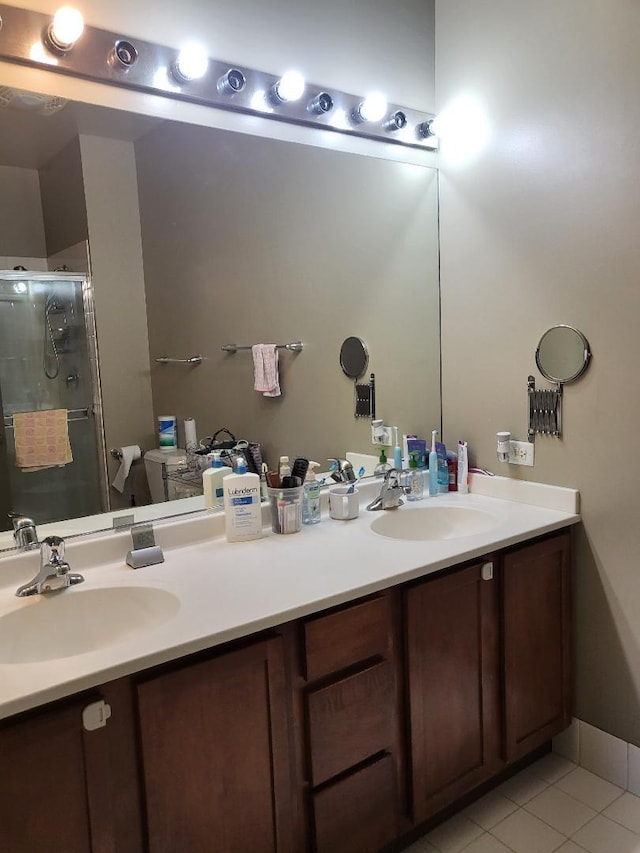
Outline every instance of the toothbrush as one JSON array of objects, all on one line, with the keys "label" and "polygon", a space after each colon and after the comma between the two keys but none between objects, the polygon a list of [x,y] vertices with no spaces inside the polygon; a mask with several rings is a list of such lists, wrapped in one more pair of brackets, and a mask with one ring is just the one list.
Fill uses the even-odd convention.
[{"label": "toothbrush", "polygon": [[[357,480],[359,480],[365,473],[365,467],[361,466],[357,474]],[[351,484],[347,490],[347,494],[351,494],[355,491],[356,481]]]}]

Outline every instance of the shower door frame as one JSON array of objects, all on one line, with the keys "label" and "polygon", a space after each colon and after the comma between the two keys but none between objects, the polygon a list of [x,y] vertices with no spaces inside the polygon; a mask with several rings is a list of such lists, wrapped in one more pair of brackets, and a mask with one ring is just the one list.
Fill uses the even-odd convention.
[{"label": "shower door frame", "polygon": [[52,281],[80,282],[81,288],[85,332],[90,371],[91,391],[91,404],[87,408],[88,417],[93,420],[97,454],[99,490],[99,497],[103,512],[107,512],[111,509],[108,481],[107,457],[99,363],[99,354],[95,316],[95,305],[92,281],[89,273],[77,272],[30,270],[0,270],[0,278],[5,280]]}]

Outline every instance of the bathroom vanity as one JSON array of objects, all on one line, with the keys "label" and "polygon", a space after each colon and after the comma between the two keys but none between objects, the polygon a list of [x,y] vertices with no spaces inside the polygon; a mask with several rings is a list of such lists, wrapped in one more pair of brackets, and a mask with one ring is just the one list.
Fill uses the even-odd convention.
[{"label": "bathroom vanity", "polygon": [[[374,513],[364,513],[354,522],[326,522],[296,536],[270,536],[256,542],[232,546],[216,538],[181,546],[180,539],[198,537],[211,518],[178,523],[164,564],[133,572],[111,558],[119,533],[105,545],[104,563],[86,569],[86,590],[143,586],[177,592],[180,610],[133,638],[61,659],[0,664],[0,847],[8,853],[143,853],[195,853],[259,851],[362,853],[384,849],[549,741],[570,722],[570,525],[580,520],[567,489],[555,505],[546,492],[538,506],[476,494],[438,498],[433,501],[489,514],[497,521],[491,529],[452,539],[413,542],[373,534]],[[0,596],[0,622],[19,606]],[[56,602],[34,602],[41,609]]]}]

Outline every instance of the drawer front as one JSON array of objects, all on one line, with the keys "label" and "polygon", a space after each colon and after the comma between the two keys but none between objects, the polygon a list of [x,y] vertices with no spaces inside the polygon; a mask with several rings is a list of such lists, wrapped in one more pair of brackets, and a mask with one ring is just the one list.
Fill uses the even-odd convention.
[{"label": "drawer front", "polygon": [[371,765],[315,794],[313,798],[313,807],[315,822],[316,853],[374,853],[395,838],[398,832],[397,803],[394,762],[389,754]]},{"label": "drawer front", "polygon": [[361,603],[346,609],[306,622],[304,627],[306,678],[312,680],[323,677],[378,655],[384,657],[389,654],[391,647],[391,616],[388,596],[381,596]]},{"label": "drawer front", "polygon": [[390,662],[382,662],[354,675],[312,692],[307,697],[309,740],[312,784],[316,786],[377,753],[391,748],[393,743],[394,719],[394,688],[392,668]]}]

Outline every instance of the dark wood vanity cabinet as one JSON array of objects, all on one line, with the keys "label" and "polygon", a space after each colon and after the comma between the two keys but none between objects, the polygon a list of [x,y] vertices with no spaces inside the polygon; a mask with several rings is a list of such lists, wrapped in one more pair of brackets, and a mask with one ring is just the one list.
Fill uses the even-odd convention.
[{"label": "dark wood vanity cabinet", "polygon": [[393,590],[302,622],[302,677],[297,688],[302,717],[303,785],[309,799],[307,805],[310,848],[318,853],[374,853],[400,834],[400,704],[398,652],[397,598]]},{"label": "dark wood vanity cabinet", "polygon": [[10,853],[57,853],[60,849],[72,853],[92,853],[87,777],[88,768],[81,720],[82,704],[74,703],[65,708],[3,727],[0,731],[0,850]]},{"label": "dark wood vanity cabinet", "polygon": [[[143,850],[141,803],[136,754],[135,727],[130,685],[125,678],[104,688],[0,724],[0,852],[5,853],[139,853]],[[83,710],[105,699],[112,711],[112,717],[105,726],[88,731],[83,724]]]},{"label": "dark wood vanity cabinet", "polygon": [[[546,742],[570,722],[570,535],[563,532],[282,626],[273,631],[128,678],[0,724],[0,852],[5,853],[335,853],[376,853]],[[103,696],[113,713],[105,726],[88,732],[82,724],[82,709]]]},{"label": "dark wood vanity cabinet", "polygon": [[493,561],[483,561],[409,587],[404,592],[405,617],[409,747],[413,821],[419,824],[500,770],[500,702],[499,685],[498,584]]},{"label": "dark wood vanity cabinet", "polygon": [[568,532],[510,550],[491,559],[432,578],[405,589],[405,616],[410,778],[414,819],[418,824],[512,763],[532,752],[569,725],[571,712],[571,667],[570,536]]},{"label": "dark wood vanity cabinet", "polygon": [[137,684],[141,754],[149,853],[247,853],[292,853],[290,763],[287,701],[282,637],[273,637],[201,662],[194,662]]},{"label": "dark wood vanity cabinet", "polygon": [[504,757],[509,762],[524,756],[569,725],[571,718],[571,597],[570,534],[566,532],[533,544],[520,547],[503,554],[501,571],[503,651],[502,671],[504,712]]}]

